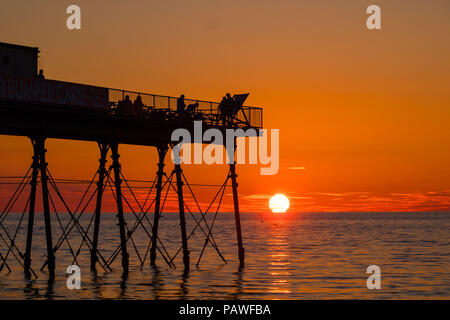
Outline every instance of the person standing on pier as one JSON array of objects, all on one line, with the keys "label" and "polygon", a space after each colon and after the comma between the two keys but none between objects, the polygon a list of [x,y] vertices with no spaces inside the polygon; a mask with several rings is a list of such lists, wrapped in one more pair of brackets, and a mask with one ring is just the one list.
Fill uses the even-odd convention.
[{"label": "person standing on pier", "polygon": [[41,70],[40,68],[39,73],[37,76],[38,79],[45,79],[44,72],[42,68]]},{"label": "person standing on pier", "polygon": [[225,126],[226,124],[226,111],[227,98],[224,96],[218,107],[219,113],[219,119],[217,119],[217,123],[219,123],[220,119],[222,121],[222,125]]},{"label": "person standing on pier", "polygon": [[186,105],[185,104],[184,98],[185,98],[184,94],[182,94],[177,100],[177,113],[179,114],[183,114],[185,110]]},{"label": "person standing on pier", "polygon": [[120,111],[124,114],[134,114],[134,108],[133,103],[130,98],[129,95],[126,95],[124,100],[122,102],[121,109]]},{"label": "person standing on pier", "polygon": [[135,100],[133,104],[134,104],[134,108],[135,114],[140,116],[141,115],[143,114],[144,110],[143,111],[144,105],[142,101],[142,97],[139,95],[138,95]]},{"label": "person standing on pier", "polygon": [[232,123],[232,118],[234,114],[235,104],[235,102],[229,93],[226,94],[226,99],[224,105],[225,116],[227,125],[231,125]]}]

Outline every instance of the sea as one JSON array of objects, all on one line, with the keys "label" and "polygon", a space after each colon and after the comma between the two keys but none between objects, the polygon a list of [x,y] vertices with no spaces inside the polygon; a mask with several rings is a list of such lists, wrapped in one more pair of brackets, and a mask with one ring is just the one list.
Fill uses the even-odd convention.
[{"label": "sea", "polygon": [[[25,248],[27,213],[22,219],[22,213],[10,213],[2,222],[0,229],[0,253],[7,262],[0,273],[0,299],[234,299],[244,300],[275,299],[301,300],[308,299],[450,299],[450,213],[429,212],[323,213],[241,213],[242,236],[245,252],[245,265],[239,266],[234,213],[209,213],[204,216],[198,213],[186,213],[190,268],[189,272],[184,271],[179,213],[163,213],[160,220],[158,250],[155,268],[149,264],[149,247],[153,215],[126,213],[126,230],[131,236],[127,242],[130,268],[127,274],[122,273],[119,228],[115,213],[102,213],[98,246],[101,258],[94,273],[90,267],[90,249],[93,229],[92,214],[81,215],[76,226],[69,228],[74,222],[69,214],[52,214],[52,234],[53,246],[60,245],[56,252],[56,276],[51,280],[44,265],[46,258],[46,245],[43,216],[40,212],[36,217],[32,256],[33,275],[29,278],[25,277],[21,263]],[[79,269],[80,288],[73,288],[73,269],[67,268],[75,264]],[[371,284],[375,284],[370,266],[377,266],[378,288],[368,285],[368,278],[372,276]],[[13,248],[9,250],[10,240],[16,234]],[[66,241],[62,235],[62,230],[69,231]]]}]

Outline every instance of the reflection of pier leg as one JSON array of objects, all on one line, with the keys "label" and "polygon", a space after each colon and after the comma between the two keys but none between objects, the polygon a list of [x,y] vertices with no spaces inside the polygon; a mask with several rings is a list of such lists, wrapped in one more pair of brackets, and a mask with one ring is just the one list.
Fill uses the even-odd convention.
[{"label": "reflection of pier leg", "polygon": [[36,139],[36,146],[40,155],[40,167],[42,190],[43,201],[44,217],[45,231],[46,235],[48,267],[50,278],[54,278],[55,272],[55,258],[53,250],[52,239],[51,223],[50,210],[48,189],[47,180],[48,182],[47,171],[47,165],[46,161],[45,156],[46,151],[44,143],[46,138]]},{"label": "reflection of pier leg", "polygon": [[235,164],[233,163],[234,164],[230,164],[230,173],[232,181],[233,196],[234,204],[235,218],[236,228],[238,247],[238,252],[240,264],[240,266],[244,266],[244,256],[245,256],[243,244],[242,239],[240,219],[239,203],[238,198],[237,187],[238,185],[236,180],[237,176],[235,170]]},{"label": "reflection of pier leg", "polygon": [[187,244],[186,225],[185,217],[184,204],[182,185],[183,185],[181,173],[182,172],[180,164],[175,165],[175,170],[177,182],[177,189],[179,205],[179,214],[181,231],[183,250],[183,260],[185,268],[185,271],[189,270],[190,260],[189,256],[189,252]]},{"label": "reflection of pier leg", "polygon": [[124,273],[128,272],[129,263],[127,250],[126,243],[125,222],[124,218],[122,197],[121,186],[121,182],[120,167],[118,149],[118,145],[119,144],[115,143],[111,145],[112,158],[113,162],[112,165],[114,170],[117,208],[118,212],[117,216],[119,221],[119,228],[121,245],[122,257],[122,263]]},{"label": "reflection of pier leg", "polygon": [[109,148],[109,146],[105,144],[99,144],[101,158],[99,159],[100,165],[99,163],[97,190],[97,196],[95,214],[94,228],[93,241],[91,252],[91,270],[94,271],[96,270],[95,266],[98,259],[97,254],[98,243],[100,222],[103,191],[104,185],[104,181],[106,170],[105,166],[107,161],[106,159]]},{"label": "reflection of pier leg", "polygon": [[162,182],[164,171],[164,159],[168,148],[166,146],[162,148],[158,147],[158,152],[159,158],[157,178],[156,192],[155,207],[154,221],[152,233],[152,239],[150,255],[151,266],[155,266],[156,256],[157,243],[158,231],[158,227],[160,215],[160,206],[161,202],[160,201],[162,189]]},{"label": "reflection of pier leg", "polygon": [[24,268],[25,274],[29,277],[30,275],[31,259],[32,241],[35,209],[36,198],[37,180],[39,169],[39,153],[36,144],[35,140],[32,140],[34,155],[33,154],[32,173],[31,185],[30,198],[29,211],[27,231],[26,248],[24,262]]}]

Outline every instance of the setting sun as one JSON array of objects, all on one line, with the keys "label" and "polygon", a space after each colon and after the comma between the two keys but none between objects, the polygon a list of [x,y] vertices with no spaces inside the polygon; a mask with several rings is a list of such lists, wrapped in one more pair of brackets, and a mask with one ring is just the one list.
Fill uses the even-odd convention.
[{"label": "setting sun", "polygon": [[281,194],[277,194],[271,198],[269,202],[269,206],[273,213],[282,213],[286,212],[289,207],[289,199],[285,196]]}]

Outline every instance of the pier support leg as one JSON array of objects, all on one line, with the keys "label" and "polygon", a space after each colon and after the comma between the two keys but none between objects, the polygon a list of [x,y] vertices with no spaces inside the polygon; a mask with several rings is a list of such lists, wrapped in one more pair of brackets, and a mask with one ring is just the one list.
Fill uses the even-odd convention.
[{"label": "pier support leg", "polygon": [[29,277],[31,276],[30,270],[31,264],[32,239],[33,235],[34,219],[36,199],[37,180],[39,171],[39,153],[34,139],[31,140],[33,147],[33,152],[32,172],[30,197],[28,221],[27,230],[26,247],[24,261],[24,271],[26,276]]},{"label": "pier support leg", "polygon": [[99,235],[99,231],[101,215],[102,198],[103,194],[104,184],[104,180],[106,172],[106,161],[107,154],[109,150],[109,145],[99,143],[100,154],[98,175],[97,190],[97,194],[95,214],[94,227],[93,242],[91,252],[91,270],[94,271],[96,270],[96,264],[98,260],[97,252]]},{"label": "pier support leg", "polygon": [[47,169],[47,165],[45,157],[46,150],[45,147],[45,138],[39,138],[35,140],[35,145],[39,154],[40,166],[41,181],[42,195],[44,215],[45,233],[46,237],[47,251],[47,263],[50,279],[53,279],[55,275],[55,258],[53,250],[52,239],[51,221],[50,210],[49,197]]},{"label": "pier support leg", "polygon": [[157,177],[156,194],[155,205],[154,220],[152,232],[152,240],[150,254],[150,260],[151,266],[156,266],[156,252],[157,246],[158,228],[160,216],[161,197],[162,187],[162,181],[164,173],[164,159],[168,149],[167,145],[164,147],[158,147],[158,151],[159,159]]},{"label": "pier support leg", "polygon": [[182,185],[183,187],[182,177],[181,173],[182,173],[181,167],[178,163],[175,166],[175,171],[177,182],[177,188],[179,207],[179,214],[181,231],[183,251],[183,260],[185,268],[184,271],[187,272],[190,266],[190,260],[188,247],[187,242],[186,226],[184,206],[183,192]]},{"label": "pier support leg", "polygon": [[238,186],[236,179],[237,177],[235,169],[235,164],[233,163],[234,164],[230,164],[230,174],[232,182],[233,198],[234,202],[234,206],[235,220],[237,237],[238,249],[238,254],[240,263],[240,267],[244,267],[244,261],[245,253],[243,245],[241,229],[240,216],[238,196],[237,188]]},{"label": "pier support leg", "polygon": [[122,257],[122,262],[123,272],[127,273],[129,269],[129,260],[127,250],[126,242],[125,223],[123,209],[123,205],[121,187],[121,182],[122,182],[120,173],[121,167],[119,161],[118,144],[116,143],[111,144],[112,160],[113,160],[112,165],[114,171],[116,194],[117,209],[118,211],[117,215],[118,219],[120,236]]}]

